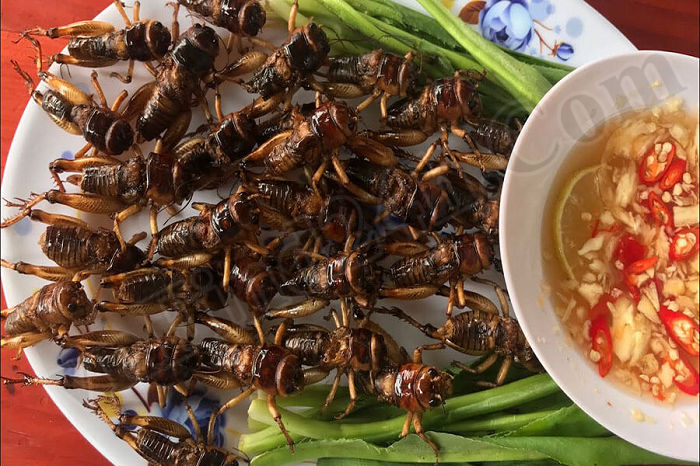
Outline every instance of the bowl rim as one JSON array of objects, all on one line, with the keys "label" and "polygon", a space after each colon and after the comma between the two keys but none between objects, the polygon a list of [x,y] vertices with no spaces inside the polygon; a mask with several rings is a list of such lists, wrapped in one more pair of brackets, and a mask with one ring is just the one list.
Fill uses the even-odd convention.
[{"label": "bowl rim", "polygon": [[[532,321],[526,318],[529,312],[520,310],[528,308],[516,292],[515,284],[518,280],[513,272],[518,267],[509,259],[508,248],[505,232],[510,228],[509,217],[506,213],[511,203],[515,174],[513,170],[506,170],[500,198],[499,217],[499,231],[503,233],[499,241],[503,271],[505,280],[514,311],[522,328],[538,358],[547,372],[567,396],[589,416],[616,435],[625,440],[655,453],[687,461],[698,462],[700,453],[689,447],[682,452],[672,451],[672,448],[642,443],[642,439],[636,438],[632,432],[618,429],[608,420],[616,411],[603,412],[599,410],[578,393],[574,393],[573,384],[564,377],[565,372],[553,366],[547,357],[540,357],[546,350],[538,339],[530,338],[536,334],[533,329]],[[565,88],[580,75],[602,67],[618,67],[615,62],[624,63],[630,59],[639,59],[659,54],[676,59],[695,61],[696,67],[700,60],[696,57],[674,52],[653,50],[631,52],[594,61],[577,68],[552,87],[531,113],[541,112],[543,108],[553,108],[560,100],[561,90]],[[510,163],[512,165],[522,151],[525,138],[519,136],[512,151]],[[521,131],[521,136],[533,131],[534,119],[527,119]],[[659,405],[650,400],[639,398],[640,406]],[[694,419],[695,439],[698,435],[698,420]],[[606,386],[615,386],[609,381],[603,381]],[[562,324],[558,317],[554,317],[563,330]],[[580,350],[575,350],[585,359]],[[669,429],[664,424],[663,429]],[[529,316],[535,311],[530,311]],[[660,422],[657,426],[662,427]]]}]

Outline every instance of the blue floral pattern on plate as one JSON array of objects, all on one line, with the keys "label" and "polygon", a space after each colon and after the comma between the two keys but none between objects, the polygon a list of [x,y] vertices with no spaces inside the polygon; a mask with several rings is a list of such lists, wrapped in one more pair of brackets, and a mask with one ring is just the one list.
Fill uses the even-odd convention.
[{"label": "blue floral pattern on plate", "polygon": [[479,15],[479,20],[483,37],[513,50],[522,51],[530,42],[534,33],[533,20],[527,8],[526,0],[488,0]]},{"label": "blue floral pattern on plate", "polygon": [[56,361],[57,365],[63,369],[63,375],[74,375],[75,373],[79,358],[79,351],[75,348],[62,348],[59,352]]},{"label": "blue floral pattern on plate", "polygon": [[[187,398],[187,402],[194,412],[204,438],[207,438],[208,424],[213,410],[218,408],[221,404],[220,400],[204,388],[197,387]],[[161,411],[161,416],[170,419],[186,426],[194,438],[195,434],[192,423],[186,411],[184,402],[185,400],[175,389],[169,389],[167,398],[166,405]],[[226,416],[218,416],[215,422],[214,431],[213,444],[220,447],[225,445],[225,434]]]},{"label": "blue floral pattern on plate", "polygon": [[[562,25],[548,26],[544,22],[554,11],[554,6],[547,0],[474,0],[467,3],[462,9],[459,16],[465,21],[471,24],[478,24],[481,34],[487,39],[512,50],[534,55],[555,57],[562,61],[567,61],[574,55],[574,48],[572,44],[558,40],[558,36],[562,33]],[[573,37],[580,34],[582,27],[582,22],[573,17],[565,26],[566,33]]]}]

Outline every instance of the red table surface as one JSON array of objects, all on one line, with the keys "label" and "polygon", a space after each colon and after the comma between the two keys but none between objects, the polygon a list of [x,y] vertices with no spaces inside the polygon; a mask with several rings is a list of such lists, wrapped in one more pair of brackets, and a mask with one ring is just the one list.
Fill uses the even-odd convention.
[{"label": "red table surface", "polygon": [[[0,433],[1,439],[0,458],[5,464],[98,465],[107,464],[106,460],[81,436],[56,407],[43,389],[35,387],[11,391],[1,388]],[[92,18],[110,4],[111,0],[32,0],[12,1],[2,1],[0,19],[1,49],[0,71],[2,80],[0,145],[2,157],[2,170],[17,125],[28,100],[26,88],[9,64],[10,59],[16,59],[24,69],[32,69],[28,48],[12,44],[18,33],[29,27],[40,26],[46,28]],[[698,32],[699,0],[589,0],[590,4],[604,15],[640,49],[652,49],[673,51],[698,56],[699,47]],[[19,371],[33,372],[25,359],[16,362],[12,358],[14,351],[2,351],[2,375],[9,375]],[[41,40],[45,56],[58,52],[66,43],[61,40]],[[2,308],[6,307],[3,295]]]}]

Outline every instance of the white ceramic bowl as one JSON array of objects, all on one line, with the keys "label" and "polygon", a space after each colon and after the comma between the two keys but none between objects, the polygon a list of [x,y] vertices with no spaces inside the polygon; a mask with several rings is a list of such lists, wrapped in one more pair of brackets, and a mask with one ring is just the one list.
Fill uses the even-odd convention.
[{"label": "white ceramic bowl", "polygon": [[[588,131],[607,119],[629,110],[650,108],[674,96],[682,98],[688,110],[698,111],[698,59],[668,52],[642,51],[600,60],[579,68],[556,85],[541,101],[527,121],[517,141],[504,182],[500,213],[501,251],[506,281],[516,314],[528,339],[546,370],[573,401],[598,422],[617,435],[638,446],[669,457],[697,462],[699,457],[698,400],[678,402],[673,409],[639,398],[599,376],[597,369],[577,348],[565,342],[564,331],[548,298],[544,297],[541,288],[544,281],[542,254],[542,231],[547,199],[558,172],[574,144]],[[639,410],[648,420],[641,422],[633,420],[632,410]]]}]

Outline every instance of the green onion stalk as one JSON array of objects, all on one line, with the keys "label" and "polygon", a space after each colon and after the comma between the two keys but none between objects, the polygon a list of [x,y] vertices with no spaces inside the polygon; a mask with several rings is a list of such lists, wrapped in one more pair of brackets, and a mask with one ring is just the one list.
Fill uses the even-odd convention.
[{"label": "green onion stalk", "polygon": [[458,51],[463,50],[459,45],[436,20],[430,17],[390,0],[375,0],[371,1],[363,0],[346,0],[352,7],[368,16],[380,19],[384,22],[407,31],[411,31],[412,35],[424,38],[430,42],[445,48]]},{"label": "green onion stalk", "polygon": [[[455,397],[445,400],[444,409],[434,409],[423,414],[422,424],[426,429],[435,428],[442,425],[449,425],[471,417],[492,413],[535,399],[549,395],[559,390],[557,386],[547,374],[539,374],[497,388]],[[374,442],[390,441],[398,438],[402,430],[404,419],[404,414],[388,419],[363,423],[355,423],[310,419],[292,411],[280,408],[284,424],[289,432],[313,439],[347,439],[354,438]],[[272,439],[257,433],[242,435],[238,448],[250,455],[269,449],[272,445]],[[265,404],[259,400],[254,400],[249,410],[249,417],[259,422],[274,422],[270,417]]]},{"label": "green onion stalk", "polygon": [[[469,438],[446,433],[427,432],[427,436],[439,447],[438,464],[461,464],[473,462],[494,462],[511,461],[515,464],[526,465],[531,461],[535,462],[553,460],[555,464],[563,464],[573,466],[617,466],[625,464],[661,464],[673,462],[673,460],[651,453],[615,437],[597,438],[557,437],[537,437]],[[318,440],[297,443],[293,454],[285,446],[264,453],[253,458],[250,466],[278,466],[318,458],[334,458],[326,464],[336,464],[335,458],[353,459],[355,466],[370,464],[376,466],[394,463],[413,464],[436,464],[435,452],[421,439],[413,434],[387,447],[382,447],[357,439]],[[363,463],[363,460],[374,460],[374,463]]]},{"label": "green onion stalk", "polygon": [[[469,419],[440,427],[436,427],[436,431],[473,436],[503,434],[512,432],[525,427],[536,421],[546,418],[556,413],[556,410],[522,414],[497,413],[479,418]],[[256,454],[286,445],[286,439],[275,422],[264,413],[264,403],[259,400],[255,400],[256,405],[249,410],[249,421],[264,427],[257,432],[250,434],[245,434],[240,446],[246,453]],[[315,414],[308,411],[296,414],[304,418],[310,418]],[[295,441],[309,438],[296,434],[293,437]],[[354,419],[348,419],[347,423],[354,422]]]},{"label": "green onion stalk", "polygon": [[509,92],[513,95],[528,112],[532,111],[537,104],[551,87],[551,83],[535,68],[518,60],[505,52],[470,28],[466,23],[452,13],[438,0],[417,0],[458,43],[474,57],[488,72],[493,74],[497,81]]},{"label": "green onion stalk", "polygon": [[[439,462],[447,466],[469,466],[470,462],[503,462],[507,465],[546,466],[553,464],[615,466],[623,464],[665,464],[673,461],[641,449],[613,436],[565,397],[546,373],[516,380],[500,387],[461,395],[445,400],[444,411],[438,408],[423,414],[423,426],[430,430],[427,434],[439,447]],[[262,430],[241,436],[238,448],[253,458],[252,466],[281,465],[319,458],[319,465],[378,466],[397,466],[403,464],[433,464],[435,459],[433,450],[415,434],[396,441],[400,434],[404,418],[404,412],[397,412],[369,397],[361,397],[357,410],[344,420],[330,420],[335,413],[342,412],[348,401],[348,389],[342,388],[325,413],[320,409],[329,391],[329,385],[312,385],[298,396],[279,399],[280,409],[283,422],[295,443],[294,454],[290,453],[284,437],[270,415],[265,400],[253,400],[249,409],[250,422]],[[376,416],[397,414],[384,420]]]},{"label": "green onion stalk", "polygon": [[[440,46],[462,54],[466,53],[465,49],[433,18],[390,0],[374,0],[369,2],[365,0],[347,0],[354,8],[372,17],[403,29],[410,30],[415,35]],[[503,51],[520,61],[533,65],[551,82],[555,83],[575,68],[570,66],[545,60],[498,45]]]},{"label": "green onion stalk", "polygon": [[[367,44],[369,38],[370,44],[401,55],[411,52],[420,52],[413,60],[419,68],[432,78],[451,76],[455,70],[475,69],[482,70],[482,66],[466,54],[443,48],[425,39],[411,34],[399,28],[356,10],[343,0],[299,0],[299,9],[303,14],[302,19],[297,18],[297,25],[304,24],[307,17],[311,17],[332,32],[329,36],[332,44],[339,40],[343,44],[358,44],[357,32],[366,38],[362,43]],[[488,72],[479,87],[482,98],[486,116],[501,115],[523,117],[527,115],[527,111],[496,83]],[[285,19],[294,0],[268,0],[270,10]],[[336,51],[341,55],[356,53],[347,48],[343,51]],[[337,18],[342,18],[347,27],[337,25]],[[353,37],[346,32],[338,33],[344,29],[356,32]]]},{"label": "green onion stalk", "polygon": [[[314,18],[321,23],[328,22],[337,24],[340,18],[350,28],[391,52],[404,54],[411,49],[425,56],[421,60],[437,62],[439,66],[428,65],[431,69],[430,75],[434,78],[450,74],[444,65],[447,60],[453,69],[487,69],[487,81],[497,83],[522,103],[524,108],[530,110],[551,86],[571,71],[571,67],[546,61],[508,50],[486,40],[446,9],[436,0],[425,0],[432,3],[437,20],[387,0],[376,1],[358,0],[300,0],[299,9],[306,15]],[[482,89],[483,94],[490,98],[503,93],[502,88],[500,93]],[[281,3],[292,4],[294,0],[267,0],[272,4]],[[428,10],[431,5],[424,5]],[[276,7],[278,12],[283,9]]]}]

